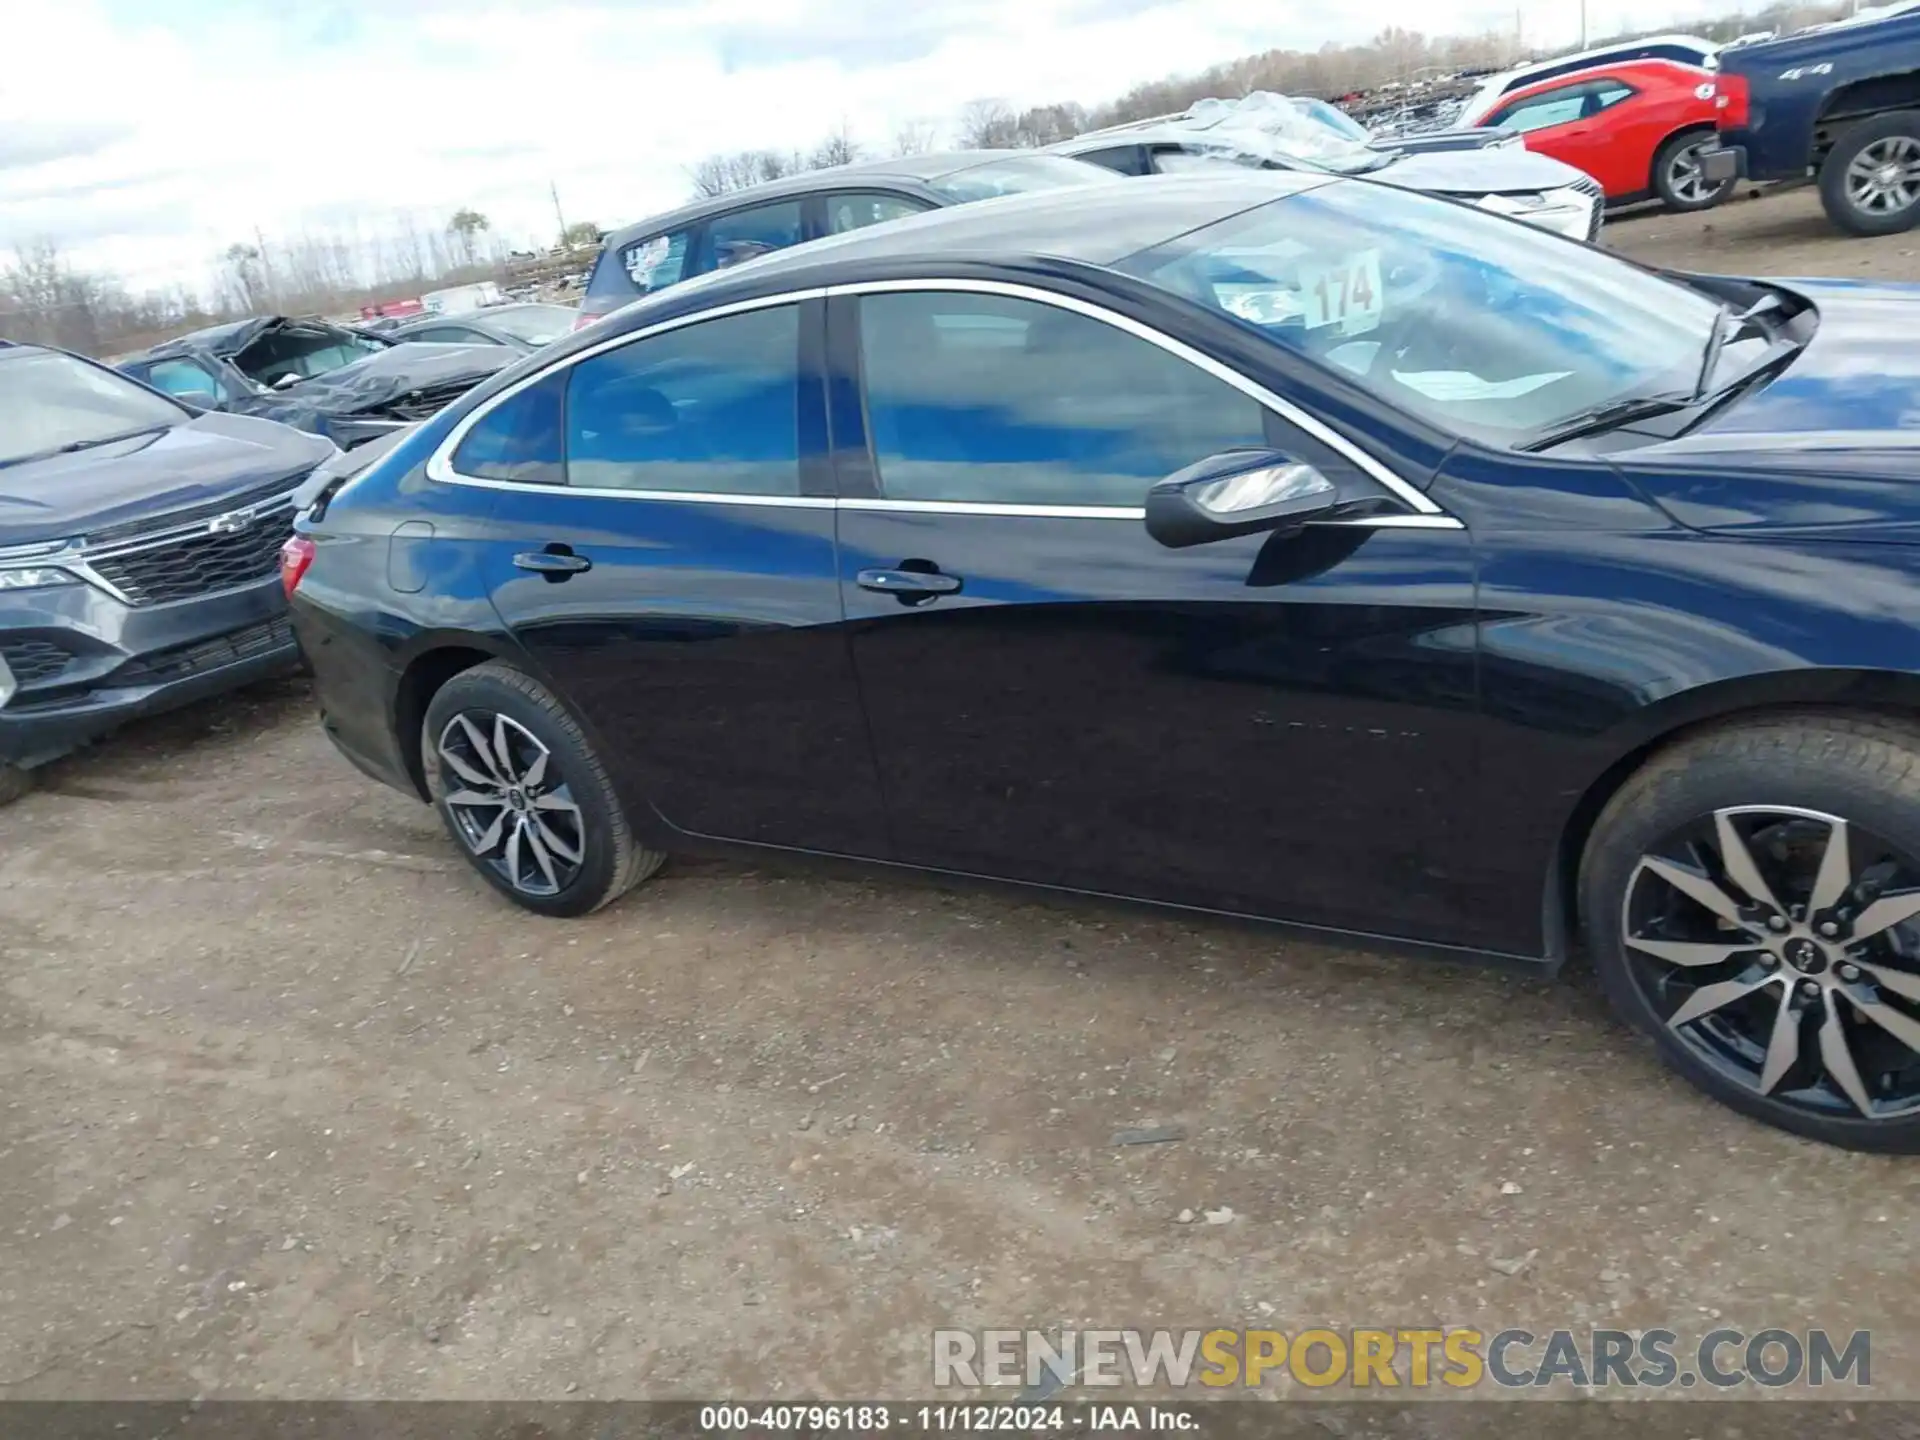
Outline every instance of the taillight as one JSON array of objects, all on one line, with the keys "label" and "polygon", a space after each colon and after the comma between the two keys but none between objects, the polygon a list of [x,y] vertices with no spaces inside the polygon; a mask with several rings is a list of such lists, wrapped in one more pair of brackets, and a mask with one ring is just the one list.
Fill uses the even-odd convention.
[{"label": "taillight", "polygon": [[306,536],[296,534],[286,541],[280,552],[280,572],[284,592],[289,598],[293,595],[315,558],[316,548],[314,541]]},{"label": "taillight", "polygon": [[1745,77],[1722,72],[1718,80],[1715,100],[1718,126],[1723,129],[1737,129],[1747,127],[1750,117],[1750,86]]},{"label": "taillight", "polygon": [[596,313],[591,313],[581,309],[577,313],[572,329],[577,331],[586,327],[602,317]]}]

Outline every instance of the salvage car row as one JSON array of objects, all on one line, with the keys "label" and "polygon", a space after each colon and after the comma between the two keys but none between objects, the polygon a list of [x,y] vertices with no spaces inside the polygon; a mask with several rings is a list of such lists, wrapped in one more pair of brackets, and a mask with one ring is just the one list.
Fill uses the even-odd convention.
[{"label": "salvage car row", "polygon": [[[1493,164],[1551,162],[1500,144],[1423,153],[1483,167],[1469,180],[1408,179],[1421,152],[1353,169],[1300,162],[1297,107],[1253,100],[1094,139],[1153,161],[1154,179],[1058,153],[935,156],[824,172],[721,199],[610,237],[598,268],[625,282],[604,320],[508,363],[348,450],[219,411],[41,350],[10,357],[57,374],[62,419],[28,438],[13,467],[240,453],[257,467],[109,527],[50,510],[0,564],[48,634],[124,641],[93,670],[13,683],[0,730],[24,722],[56,745],[79,695],[145,705],[188,692],[145,684],[157,617],[218,599],[277,615],[276,582],[317,683],[325,732],[359,769],[437,808],[451,842],[486,884],[532,912],[568,918],[612,902],[680,851],[810,854],[1229,914],[1414,950],[1554,968],[1583,948],[1615,1005],[1691,1083],[1764,1122],[1855,1149],[1920,1151],[1920,661],[1911,432],[1920,379],[1904,337],[1920,291],[1655,273],[1587,245],[1600,195],[1539,176],[1529,205],[1484,178]],[[346,351],[313,322],[269,321],[146,356],[221,362],[259,405],[390,354]],[[203,567],[164,600],[110,567],[127,556],[211,555],[243,536],[249,577]]]}]

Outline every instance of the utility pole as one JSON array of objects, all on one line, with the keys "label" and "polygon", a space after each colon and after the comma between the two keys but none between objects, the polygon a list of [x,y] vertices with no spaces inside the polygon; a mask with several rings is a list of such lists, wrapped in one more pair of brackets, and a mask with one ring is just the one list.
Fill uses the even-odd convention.
[{"label": "utility pole", "polygon": [[1580,49],[1583,51],[1588,48],[1588,37],[1587,0],[1580,0]]},{"label": "utility pole", "polygon": [[561,207],[557,189],[557,182],[550,180],[550,193],[552,198],[559,230],[557,243],[564,247],[566,240],[567,227]]}]

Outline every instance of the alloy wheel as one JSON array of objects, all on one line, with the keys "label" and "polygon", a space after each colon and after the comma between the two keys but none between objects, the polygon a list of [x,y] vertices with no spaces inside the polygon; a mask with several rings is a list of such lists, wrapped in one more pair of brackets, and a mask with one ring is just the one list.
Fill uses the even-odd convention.
[{"label": "alloy wheel", "polygon": [[516,890],[535,897],[555,896],[577,877],[585,860],[586,844],[582,812],[555,765],[550,750],[525,727],[506,715],[460,712],[443,729],[437,741],[438,755],[450,782],[443,799],[460,839],[474,857],[493,869]]},{"label": "alloy wheel", "polygon": [[1725,187],[1725,182],[1717,186],[1707,180],[1701,158],[1703,152],[1714,142],[1703,141],[1679,150],[1668,164],[1668,185],[1675,197],[1688,204],[1704,203]]},{"label": "alloy wheel", "polygon": [[1627,885],[1622,927],[1630,977],[1671,1033],[1708,1066],[1759,1094],[1823,1118],[1888,1120],[1920,1113],[1920,863],[1890,843],[1841,817],[1789,806],[1724,808],[1671,834],[1638,860]]},{"label": "alloy wheel", "polygon": [[1920,202],[1920,140],[1910,135],[1892,135],[1870,142],[1849,163],[1846,174],[1847,199],[1860,211],[1876,215],[1896,214]]}]

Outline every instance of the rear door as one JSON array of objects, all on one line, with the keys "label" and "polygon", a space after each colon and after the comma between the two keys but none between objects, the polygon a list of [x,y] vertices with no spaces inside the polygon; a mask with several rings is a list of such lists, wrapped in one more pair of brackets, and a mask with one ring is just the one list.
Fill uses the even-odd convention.
[{"label": "rear door", "polygon": [[[839,576],[898,859],[915,864],[1358,929],[1469,939],[1473,927],[1460,878],[1447,864],[1469,831],[1474,735],[1474,607],[1470,537],[1379,479],[1350,445],[1147,330],[1026,287],[929,285],[832,299],[835,464],[842,480]],[[1245,445],[1278,447],[1348,485],[1378,487],[1385,513],[1373,521],[1313,527],[1290,539],[1254,536],[1172,551],[1148,537],[1141,510],[1151,483],[1212,453]]]},{"label": "rear door", "polygon": [[861,855],[884,855],[884,820],[842,627],[818,365],[821,301],[749,305],[661,328],[584,353],[481,416],[452,452],[453,479],[495,490],[485,574],[496,609],[530,658],[584,718],[627,795],[645,798],[671,826],[692,834]]}]

